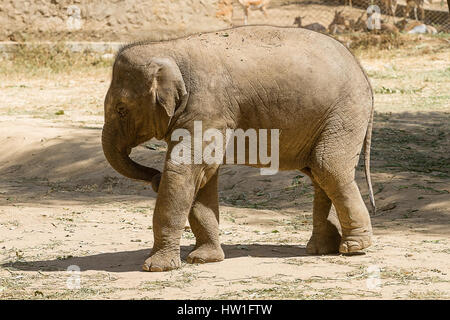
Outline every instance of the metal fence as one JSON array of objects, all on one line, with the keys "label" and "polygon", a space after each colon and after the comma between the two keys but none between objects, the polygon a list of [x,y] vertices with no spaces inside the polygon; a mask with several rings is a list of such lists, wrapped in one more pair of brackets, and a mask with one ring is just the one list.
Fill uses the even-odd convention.
[{"label": "metal fence", "polygon": [[154,40],[223,29],[227,27],[246,24],[267,24],[281,26],[298,26],[329,33],[364,32],[375,30],[394,32],[433,33],[450,31],[448,0],[170,0],[76,0],[27,2],[27,7],[19,1],[0,0],[0,41],[13,41],[17,42],[32,41],[132,41],[144,38]]},{"label": "metal fence", "polygon": [[[318,23],[331,33],[351,31],[369,31],[367,20],[380,20],[380,28],[396,25],[398,31],[410,32],[422,24],[434,32],[450,32],[448,1],[440,0],[306,0],[221,0],[218,3],[217,17],[226,21],[231,25],[255,24],[264,23],[284,26],[293,25],[314,28],[314,24],[319,28]],[[332,28],[338,25],[343,27],[337,28]],[[375,25],[372,29],[376,29]]]}]

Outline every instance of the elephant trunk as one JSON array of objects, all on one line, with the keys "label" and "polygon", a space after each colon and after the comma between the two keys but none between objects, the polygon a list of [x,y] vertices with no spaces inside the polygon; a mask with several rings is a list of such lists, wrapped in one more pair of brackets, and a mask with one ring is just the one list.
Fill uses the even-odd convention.
[{"label": "elephant trunk", "polygon": [[104,154],[107,160],[114,169],[121,174],[129,178],[148,182],[152,183],[152,187],[155,192],[157,192],[161,175],[160,171],[155,169],[138,164],[129,157],[131,150],[128,146],[120,146],[116,141],[117,134],[109,126],[105,125],[102,132],[102,146]]}]

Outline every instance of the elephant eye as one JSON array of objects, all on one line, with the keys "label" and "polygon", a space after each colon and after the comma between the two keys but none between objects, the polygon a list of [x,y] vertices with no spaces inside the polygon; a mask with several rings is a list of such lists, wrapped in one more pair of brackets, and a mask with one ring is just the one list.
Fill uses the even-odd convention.
[{"label": "elephant eye", "polygon": [[126,107],[123,103],[119,103],[116,108],[116,110],[120,117],[124,117],[126,116],[128,111]]}]

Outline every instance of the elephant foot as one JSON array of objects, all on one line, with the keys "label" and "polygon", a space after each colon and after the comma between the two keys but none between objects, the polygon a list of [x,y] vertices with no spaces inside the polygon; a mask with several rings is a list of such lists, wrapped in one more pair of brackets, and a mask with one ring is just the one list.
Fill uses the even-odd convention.
[{"label": "elephant foot", "polygon": [[186,259],[188,263],[195,264],[201,264],[206,263],[224,261],[224,253],[220,245],[210,245],[204,244],[206,245],[200,245],[190,252]]},{"label": "elephant foot", "polygon": [[338,231],[334,229],[334,231],[323,234],[319,233],[313,233],[311,237],[306,246],[306,250],[308,254],[329,254],[338,253],[341,241],[341,237]]},{"label": "elephant foot", "polygon": [[355,253],[359,252],[364,249],[368,247],[372,244],[372,235],[370,231],[366,231],[361,233],[355,234],[343,235],[339,248],[339,252],[344,254]]},{"label": "elephant foot", "polygon": [[142,267],[143,271],[158,272],[162,272],[180,268],[181,262],[179,253],[170,253],[158,251],[156,253],[152,254],[149,258],[145,260],[144,264]]}]

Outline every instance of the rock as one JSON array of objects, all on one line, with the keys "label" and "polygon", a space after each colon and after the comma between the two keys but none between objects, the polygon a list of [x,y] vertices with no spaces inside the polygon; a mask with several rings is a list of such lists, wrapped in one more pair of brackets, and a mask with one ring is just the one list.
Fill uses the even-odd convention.
[{"label": "rock", "polygon": [[437,34],[437,32],[436,28],[433,27],[428,25],[422,24],[415,27],[406,33],[411,34]]},{"label": "rock", "polygon": [[396,206],[396,203],[391,203],[389,204],[388,204],[384,206],[379,209],[381,211],[389,211],[395,208],[396,208],[397,204]]},{"label": "rock", "polygon": [[421,25],[416,26],[411,30],[406,33],[410,34],[422,34],[427,33],[427,29],[425,24],[421,24]]},{"label": "rock", "polygon": [[114,54],[110,53],[106,53],[102,55],[102,59],[107,60],[112,60],[114,58]]}]

